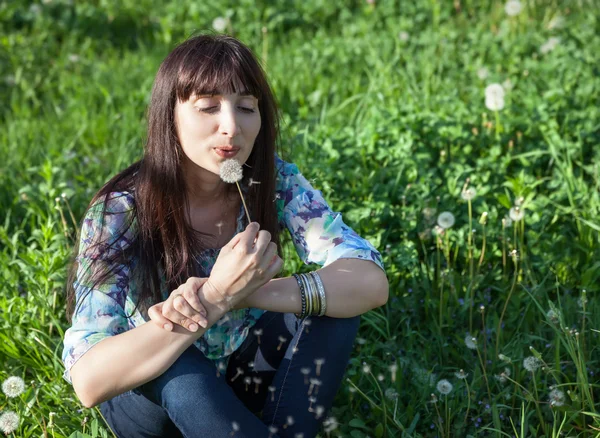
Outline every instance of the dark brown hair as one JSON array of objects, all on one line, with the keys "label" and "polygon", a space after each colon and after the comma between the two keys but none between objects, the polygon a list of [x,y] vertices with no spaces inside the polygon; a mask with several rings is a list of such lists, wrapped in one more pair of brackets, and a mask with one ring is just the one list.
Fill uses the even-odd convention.
[{"label": "dark brown hair", "polygon": [[[77,280],[92,290],[124,266],[131,268],[129,281],[135,281],[139,294],[135,309],[142,302],[144,309],[162,300],[161,289],[174,290],[191,276],[199,276],[193,261],[195,256],[204,249],[202,236],[212,236],[192,229],[186,218],[187,192],[182,172],[183,151],[178,139],[174,114],[176,99],[185,102],[193,94],[231,93],[247,91],[258,99],[261,118],[261,126],[251,154],[243,167],[243,178],[238,184],[246,187],[250,178],[261,183],[250,185],[245,198],[253,221],[260,223],[262,229],[270,232],[272,241],[277,244],[278,254],[282,256],[278,222],[275,203],[266,201],[274,199],[276,178],[275,154],[279,144],[279,110],[263,70],[250,49],[231,36],[203,34],[191,37],[176,47],[163,61],[156,76],[147,113],[148,129],[143,158],[113,177],[95,194],[87,207],[88,211],[95,204],[102,202],[102,226],[108,214],[127,214],[128,220],[118,236],[94,235],[85,252],[94,255],[90,268],[85,274],[87,281]],[[67,284],[67,319],[71,323],[76,292],[73,282],[77,276],[79,249],[76,244],[69,269]],[[134,204],[128,212],[107,212],[108,194],[124,191],[134,193]],[[133,237],[125,248],[121,239],[127,233]],[[161,284],[159,270],[163,271],[165,284]],[[237,192],[236,184],[229,184],[229,190]],[[241,83],[245,90],[236,89],[236,83]]]}]

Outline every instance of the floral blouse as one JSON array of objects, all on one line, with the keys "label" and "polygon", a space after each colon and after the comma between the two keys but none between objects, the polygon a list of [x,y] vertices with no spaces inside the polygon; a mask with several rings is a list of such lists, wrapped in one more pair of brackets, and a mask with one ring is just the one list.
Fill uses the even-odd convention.
[{"label": "floral blouse", "polygon": [[[104,229],[100,230],[102,205],[99,201],[86,212],[81,231],[77,275],[74,285],[76,295],[77,313],[73,315],[71,327],[65,331],[62,358],[65,368],[63,378],[72,385],[70,370],[74,363],[93,346],[101,340],[139,326],[150,320],[147,314],[141,315],[139,308],[132,314],[137,298],[134,282],[129,281],[132,264],[119,266],[112,277],[91,291],[83,279],[83,274],[100,255],[86,250],[95,235],[101,231],[110,236],[119,236],[133,206],[133,194],[126,192],[112,192],[107,200],[107,212],[114,213],[104,216]],[[314,263],[324,267],[341,258],[355,258],[374,261],[385,272],[381,255],[369,241],[362,238],[343,222],[341,214],[332,211],[322,196],[322,192],[313,188],[294,163],[285,162],[275,155],[275,162],[277,171],[275,199],[280,229],[287,228],[299,256],[305,264]],[[230,356],[244,341],[252,327],[265,311],[256,307],[229,311],[194,343],[209,359],[227,364]],[[219,253],[220,249],[206,249],[198,260],[200,271],[208,278]],[[134,240],[133,225],[116,244],[116,248],[125,248]],[[247,224],[243,204],[237,218],[237,233],[243,232]],[[162,290],[163,300],[168,299],[169,291]],[[82,294],[87,294],[83,302],[79,303]]]}]

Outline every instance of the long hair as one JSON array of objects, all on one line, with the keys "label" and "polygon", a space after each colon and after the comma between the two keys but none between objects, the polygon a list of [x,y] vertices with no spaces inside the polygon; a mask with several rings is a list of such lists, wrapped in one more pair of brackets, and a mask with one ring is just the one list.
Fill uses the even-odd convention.
[{"label": "long hair", "polygon": [[[202,236],[213,236],[193,230],[186,218],[187,193],[185,180],[182,175],[183,153],[176,130],[174,111],[177,98],[184,103],[193,94],[204,94],[247,91],[257,98],[261,119],[261,126],[251,154],[243,167],[243,177],[239,186],[247,186],[249,178],[261,183],[249,185],[245,198],[252,215],[252,220],[260,223],[262,230],[270,231],[272,241],[277,244],[278,254],[282,254],[275,202],[268,202],[275,197],[276,174],[274,157],[279,145],[279,110],[263,70],[250,49],[231,36],[203,34],[191,37],[176,47],[162,62],[156,76],[147,113],[148,129],[143,157],[108,181],[93,197],[88,206],[87,211],[98,202],[102,203],[102,226],[108,214],[106,207],[111,193],[127,191],[134,194],[134,204],[130,212],[117,212],[111,214],[127,214],[128,220],[118,236],[95,236],[86,252],[94,254],[86,282],[92,290],[117,272],[124,265],[132,268],[130,281],[135,281],[139,293],[134,312],[141,303],[149,306],[163,300],[161,290],[174,290],[191,276],[198,276],[193,257],[205,249]],[[67,290],[67,318],[71,324],[76,291],[73,282],[77,276],[79,249],[76,244],[68,271]],[[133,237],[125,248],[119,239],[127,233]],[[231,184],[229,194],[237,190],[236,184]],[[238,80],[245,89],[237,90]],[[165,276],[162,284],[160,272]]]}]

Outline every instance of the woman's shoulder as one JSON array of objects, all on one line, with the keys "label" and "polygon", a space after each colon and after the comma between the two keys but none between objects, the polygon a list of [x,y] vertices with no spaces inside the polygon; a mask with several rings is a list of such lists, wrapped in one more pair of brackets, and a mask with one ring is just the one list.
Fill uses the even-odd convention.
[{"label": "woman's shoulder", "polygon": [[[113,240],[118,235],[131,239],[135,233],[135,225],[136,220],[134,194],[130,191],[114,191],[96,197],[86,212],[82,224],[82,233],[81,237],[84,242],[96,238]],[[120,234],[120,232],[127,230],[126,235]]]}]

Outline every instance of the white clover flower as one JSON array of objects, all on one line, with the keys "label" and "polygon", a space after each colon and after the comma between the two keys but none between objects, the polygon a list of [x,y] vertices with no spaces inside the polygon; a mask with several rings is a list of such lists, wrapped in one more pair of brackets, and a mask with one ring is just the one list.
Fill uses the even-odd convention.
[{"label": "white clover flower", "polygon": [[8,398],[12,398],[16,397],[20,395],[24,392],[25,388],[25,384],[22,378],[15,376],[11,376],[5,380],[2,384],[2,390]]},{"label": "white clover flower", "polygon": [[243,171],[242,166],[237,160],[233,159],[227,159],[221,163],[220,170],[220,178],[225,182],[229,183],[233,183],[237,182],[243,178]]},{"label": "white clover flower", "polygon": [[521,221],[524,217],[524,210],[521,208],[517,206],[513,207],[509,210],[509,215],[510,219],[516,222]]},{"label": "white clover flower", "polygon": [[447,229],[453,226],[455,222],[455,218],[453,214],[451,212],[445,211],[447,212],[443,212],[437,217],[437,222],[440,227],[444,229]]},{"label": "white clover flower", "polygon": [[489,70],[485,67],[483,67],[479,69],[478,68],[477,75],[480,78],[478,79],[485,80],[489,75]]},{"label": "white clover flower", "polygon": [[461,192],[461,197],[462,199],[467,201],[471,200],[475,198],[477,193],[475,189],[471,187],[470,187]]},{"label": "white clover flower", "polygon": [[466,379],[468,377],[468,373],[465,373],[464,370],[461,369],[459,372],[455,372],[454,374],[456,378],[461,379]]},{"label": "white clover flower", "polygon": [[477,342],[476,338],[470,335],[467,335],[464,340],[465,344],[469,349],[476,350],[477,348]]},{"label": "white clover flower", "polygon": [[405,31],[400,31],[398,34],[398,38],[402,41],[407,42],[409,38],[409,34]]},{"label": "white clover flower", "polygon": [[19,422],[19,415],[12,411],[5,411],[0,417],[0,431],[7,435],[11,434],[13,432],[18,428]]},{"label": "white clover flower", "polygon": [[522,9],[522,5],[520,1],[516,0],[509,0],[505,5],[504,10],[505,8],[505,13],[510,16],[514,16],[518,15],[521,11]]},{"label": "white clover flower", "polygon": [[217,32],[221,32],[225,31],[228,22],[227,18],[222,17],[218,17],[213,20],[212,25],[213,29],[217,31]]},{"label": "white clover flower", "polygon": [[540,48],[540,53],[545,54],[555,49],[555,48],[560,42],[560,38],[556,37],[550,37]]},{"label": "white clover flower", "polygon": [[528,356],[530,357],[525,358],[523,362],[523,366],[527,371],[532,372],[536,371],[541,365],[541,364],[540,360],[533,356]]},{"label": "white clover flower", "polygon": [[564,392],[558,389],[553,389],[550,393],[549,395],[550,405],[554,407],[554,406],[558,407],[564,405],[565,400],[565,396]]},{"label": "white clover flower", "polygon": [[449,394],[452,390],[453,389],[453,385],[446,379],[441,379],[437,384],[437,389],[441,394],[445,395]]},{"label": "white clover flower", "polygon": [[487,108],[493,111],[498,111],[504,109],[504,101],[505,93],[503,87],[499,84],[495,83],[488,85],[485,89],[485,104]]}]

